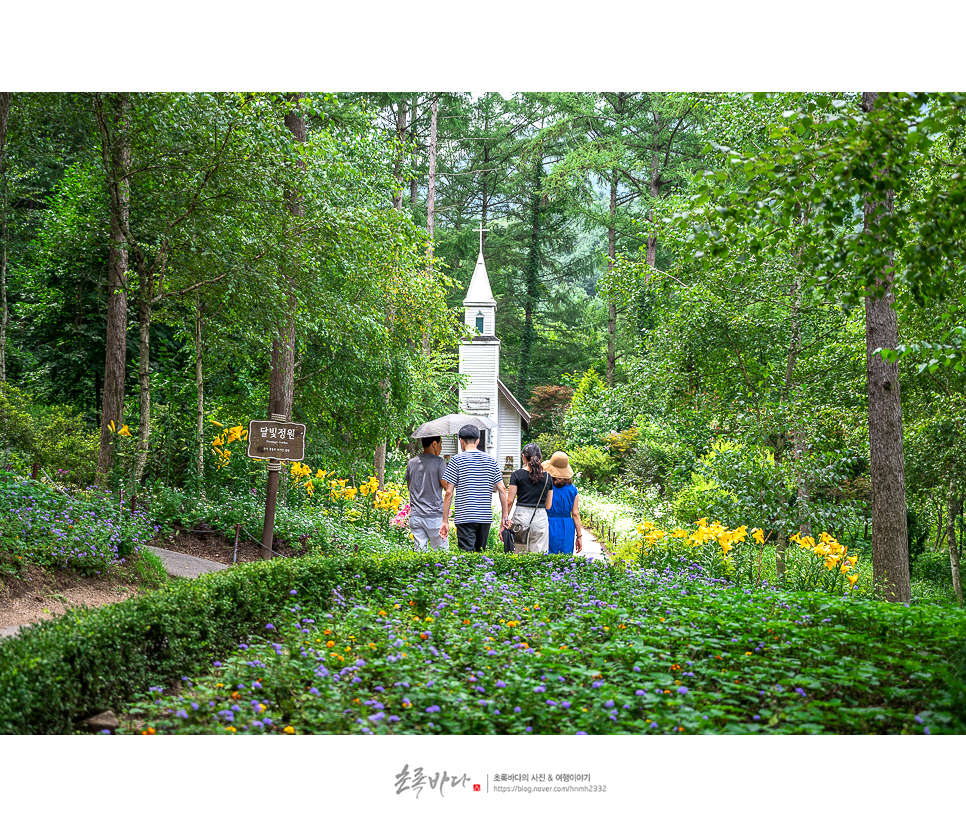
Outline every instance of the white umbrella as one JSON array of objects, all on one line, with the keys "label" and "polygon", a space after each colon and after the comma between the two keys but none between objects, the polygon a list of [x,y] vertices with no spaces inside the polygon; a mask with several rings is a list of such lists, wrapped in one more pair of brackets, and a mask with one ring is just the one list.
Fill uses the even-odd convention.
[{"label": "white umbrella", "polygon": [[488,418],[476,415],[460,414],[451,414],[433,420],[423,424],[414,430],[410,437],[416,439],[430,437],[456,435],[463,426],[472,425],[481,430],[492,430],[497,428],[497,424]]}]

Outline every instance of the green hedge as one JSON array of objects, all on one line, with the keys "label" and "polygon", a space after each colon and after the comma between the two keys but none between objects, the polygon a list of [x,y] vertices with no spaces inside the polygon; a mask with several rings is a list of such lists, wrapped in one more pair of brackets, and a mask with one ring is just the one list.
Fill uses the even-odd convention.
[{"label": "green hedge", "polygon": [[72,610],[57,619],[39,623],[0,641],[0,732],[7,734],[60,734],[73,732],[75,722],[109,708],[118,711],[136,695],[156,685],[168,686],[186,676],[198,675],[209,668],[212,661],[235,650],[240,640],[269,623],[293,599],[289,592],[296,589],[299,603],[328,605],[337,586],[347,593],[368,584],[388,586],[434,564],[436,556],[407,554],[400,557],[309,557],[248,564],[188,581],[178,581],[159,590],[101,608]]}]

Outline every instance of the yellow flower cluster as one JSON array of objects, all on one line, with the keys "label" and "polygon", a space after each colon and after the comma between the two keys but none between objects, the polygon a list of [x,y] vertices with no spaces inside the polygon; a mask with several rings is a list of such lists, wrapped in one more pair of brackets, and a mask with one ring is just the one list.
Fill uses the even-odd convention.
[{"label": "yellow flower cluster", "polygon": [[377,491],[374,498],[374,506],[378,509],[388,512],[395,513],[398,511],[402,499],[399,490],[389,485],[385,491]]},{"label": "yellow flower cluster", "polygon": [[215,437],[212,443],[212,448],[219,457],[217,464],[218,468],[222,468],[230,462],[231,454],[231,450],[226,447],[234,442],[238,442],[247,439],[248,435],[248,431],[241,425],[237,425],[226,429],[223,424],[212,419],[213,424],[223,429],[221,433]]},{"label": "yellow flower cluster", "polygon": [[[733,530],[716,521],[709,524],[707,518],[703,518],[698,521],[696,529],[691,533],[684,529],[679,527],[670,532],[657,528],[651,521],[645,521],[638,525],[637,532],[642,537],[644,549],[648,549],[657,542],[668,536],[679,539],[684,539],[689,547],[697,547],[712,541],[716,541],[724,553],[728,553],[732,548],[734,544],[746,541],[747,535],[747,526],[743,525]],[[752,533],[758,541],[758,535],[762,531],[756,531]]]},{"label": "yellow flower cluster", "polygon": [[114,421],[109,421],[109,430],[114,433],[120,436],[132,437],[129,427],[126,423],[118,430]]},{"label": "yellow flower cluster", "polygon": [[847,555],[847,546],[842,545],[833,537],[827,533],[822,532],[818,544],[812,536],[803,537],[798,534],[789,535],[789,540],[796,542],[803,550],[809,550],[824,560],[825,567],[829,571],[839,570],[846,578],[853,588],[859,579],[859,574],[856,568],[857,557]]}]

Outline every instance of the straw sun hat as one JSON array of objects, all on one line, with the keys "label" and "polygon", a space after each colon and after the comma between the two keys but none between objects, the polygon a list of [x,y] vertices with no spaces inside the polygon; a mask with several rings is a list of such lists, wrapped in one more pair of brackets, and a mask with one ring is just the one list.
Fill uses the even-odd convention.
[{"label": "straw sun hat", "polygon": [[553,478],[573,479],[574,472],[569,463],[569,458],[565,452],[559,451],[554,453],[549,461],[545,461],[542,465],[545,471]]}]

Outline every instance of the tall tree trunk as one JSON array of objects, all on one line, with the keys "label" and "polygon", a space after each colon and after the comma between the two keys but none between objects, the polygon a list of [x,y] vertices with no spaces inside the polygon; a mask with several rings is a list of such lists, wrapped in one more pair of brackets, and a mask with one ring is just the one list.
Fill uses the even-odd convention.
[{"label": "tall tree trunk", "polygon": [[[272,344],[271,365],[269,387],[269,417],[285,423],[291,419],[294,400],[294,383],[296,327],[295,318],[296,302],[294,295],[289,298],[287,311],[279,322]],[[260,555],[263,559],[269,557],[274,541],[274,523],[276,496],[280,479],[280,471],[270,467],[268,472],[266,506]],[[292,106],[285,114],[284,123],[297,143],[304,143],[307,139],[305,119],[299,108],[300,93],[294,93],[287,96]],[[290,215],[294,218],[302,217],[305,211],[296,188],[287,191],[287,202]],[[307,167],[303,160],[298,163],[303,170]]]},{"label": "tall tree trunk", "polygon": [[4,154],[11,97],[11,92],[0,92],[0,213],[0,273],[0,332],[0,383],[6,383],[6,350],[9,321],[9,312],[7,292],[8,238],[8,194]]},{"label": "tall tree trunk", "polygon": [[[609,223],[608,228],[608,272],[614,268],[616,257],[616,233],[617,193],[618,173],[616,169],[612,171],[610,187]],[[615,300],[611,299],[608,305],[608,332],[606,378],[609,386],[614,386],[616,362],[616,328],[617,312]]]},{"label": "tall tree trunk", "polygon": [[[396,113],[396,127],[397,139],[401,144],[394,163],[394,173],[399,184],[397,192],[393,196],[393,208],[402,212],[403,179],[402,174],[402,163],[404,151],[404,147],[408,134],[407,109],[407,102],[404,98],[399,104]],[[375,472],[380,489],[384,489],[387,447],[387,443],[384,439],[375,446],[373,458]],[[387,378],[381,384],[384,395],[388,400],[390,383]],[[387,317],[392,318],[394,311],[390,309]]]},{"label": "tall tree trunk", "polygon": [[957,518],[961,516],[963,507],[963,499],[961,495],[957,495],[954,478],[950,478],[947,491],[947,514],[946,525],[948,552],[950,561],[953,589],[960,607],[964,606],[964,600],[961,582],[960,565],[960,555],[955,526]]},{"label": "tall tree trunk", "polygon": [[94,101],[95,117],[98,125],[110,207],[110,246],[108,258],[107,293],[106,352],[101,414],[101,429],[96,483],[103,485],[113,464],[114,438],[110,428],[112,421],[117,429],[122,426],[126,359],[127,287],[125,275],[128,263],[126,240],[130,203],[129,171],[131,162],[130,129],[130,100],[125,93],[106,96],[96,96]]},{"label": "tall tree trunk", "polygon": [[[903,431],[898,366],[872,354],[877,349],[896,349],[898,344],[898,324],[891,291],[893,275],[891,266],[880,275],[875,276],[876,288],[883,292],[882,298],[868,297],[865,304],[866,319],[868,416],[870,445],[870,468],[872,499],[872,546],[874,582],[879,593],[890,601],[907,602],[911,599],[904,470]],[[885,204],[866,201],[864,208],[864,233],[875,236],[878,216],[883,213],[892,214],[892,195],[888,194]],[[866,114],[874,109],[877,93],[863,92],[862,107]]]},{"label": "tall tree trunk", "polygon": [[397,189],[393,196],[393,208],[401,211],[403,196],[403,178],[402,174],[403,148],[407,134],[407,101],[403,98],[399,103],[396,110],[396,137],[401,146],[398,150],[394,162],[394,174],[398,183]]},{"label": "tall tree trunk", "polygon": [[134,483],[138,484],[143,476],[149,450],[151,423],[151,382],[150,359],[150,339],[154,305],[152,299],[154,283],[150,276],[145,274],[141,268],[139,278],[138,312],[139,322],[139,412],[138,442],[135,460]]},{"label": "tall tree trunk", "polygon": [[[435,191],[437,140],[438,98],[434,97],[432,102],[429,153],[428,199],[427,206],[427,230],[429,239],[428,250],[428,268],[431,275],[433,270],[435,214]],[[423,337],[423,352],[427,357],[431,355],[431,343],[428,325]]]},{"label": "tall tree trunk", "polygon": [[540,213],[541,193],[541,183],[543,171],[543,156],[537,158],[533,176],[533,189],[531,213],[531,232],[525,277],[526,291],[524,326],[521,341],[520,367],[517,388],[517,394],[520,401],[525,402],[529,399],[527,395],[535,334],[534,311],[539,295]]},{"label": "tall tree trunk", "polygon": [[205,498],[204,457],[204,389],[202,333],[203,315],[200,292],[196,292],[195,297],[194,319],[195,323],[195,337],[194,341],[195,357],[196,409],[196,468],[197,486],[200,496]]}]

